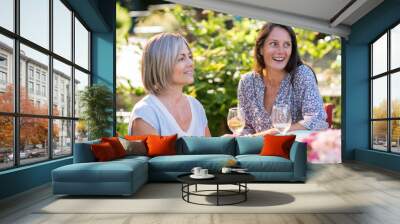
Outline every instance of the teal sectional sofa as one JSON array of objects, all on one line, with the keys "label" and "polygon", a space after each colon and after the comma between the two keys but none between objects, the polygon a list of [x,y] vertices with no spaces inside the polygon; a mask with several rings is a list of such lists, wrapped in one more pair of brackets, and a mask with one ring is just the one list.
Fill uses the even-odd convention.
[{"label": "teal sectional sofa", "polygon": [[278,181],[293,182],[304,182],[306,178],[306,147],[304,143],[296,142],[291,146],[290,159],[273,156],[258,156],[263,145],[263,137],[239,137],[235,138],[223,137],[183,137],[178,139],[176,145],[177,155],[152,157],[142,156],[128,156],[121,159],[104,162],[96,162],[89,145],[100,142],[96,141],[75,144],[74,163],[52,170],[52,185],[54,194],[83,195],[131,195],[147,182],[176,181],[176,177],[181,174],[190,172],[192,168],[198,166],[209,169],[210,172],[218,172],[227,164],[228,160],[235,159],[240,167],[245,168],[256,177],[256,181],[263,182],[274,182]]}]

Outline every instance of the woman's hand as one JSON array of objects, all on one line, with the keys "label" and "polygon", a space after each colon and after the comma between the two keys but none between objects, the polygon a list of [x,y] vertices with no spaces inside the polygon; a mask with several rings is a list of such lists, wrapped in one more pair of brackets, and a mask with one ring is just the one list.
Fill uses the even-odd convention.
[{"label": "woman's hand", "polygon": [[287,131],[290,132],[298,130],[309,130],[305,128],[305,127],[298,123],[292,123],[290,129]]}]

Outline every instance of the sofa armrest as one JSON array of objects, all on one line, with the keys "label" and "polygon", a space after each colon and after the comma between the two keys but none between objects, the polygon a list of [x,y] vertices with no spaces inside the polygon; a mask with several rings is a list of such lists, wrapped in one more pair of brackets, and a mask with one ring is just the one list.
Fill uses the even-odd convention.
[{"label": "sofa armrest", "polygon": [[100,143],[100,140],[93,140],[95,141],[91,141],[80,143],[75,143],[74,146],[73,159],[73,163],[78,163],[95,162],[96,160],[91,150],[91,145]]},{"label": "sofa armrest", "polygon": [[307,150],[306,143],[299,142],[295,141],[292,146],[290,152],[290,159],[293,163],[293,175],[294,181],[304,181],[306,180],[307,160]]}]

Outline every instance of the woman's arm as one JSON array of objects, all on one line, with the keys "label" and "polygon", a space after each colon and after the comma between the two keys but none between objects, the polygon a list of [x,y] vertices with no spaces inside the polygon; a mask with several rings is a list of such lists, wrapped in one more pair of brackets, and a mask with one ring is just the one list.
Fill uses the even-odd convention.
[{"label": "woman's arm", "polygon": [[205,130],[205,136],[207,137],[211,137],[211,133],[208,127],[206,127]]},{"label": "woman's arm", "polygon": [[244,114],[245,122],[245,126],[240,134],[240,135],[244,135],[253,134],[255,131],[251,124],[251,120],[253,119],[251,111],[252,109],[250,100],[251,100],[253,96],[251,96],[252,91],[256,91],[249,88],[252,88],[252,86],[248,85],[249,80],[252,78],[245,74],[239,82],[238,88],[237,93],[238,91],[238,106],[243,113]]},{"label": "woman's arm", "polygon": [[138,118],[133,121],[133,122],[131,130],[132,135],[149,135],[151,134],[158,135],[158,134],[155,128],[154,128],[142,119],[140,118]]}]

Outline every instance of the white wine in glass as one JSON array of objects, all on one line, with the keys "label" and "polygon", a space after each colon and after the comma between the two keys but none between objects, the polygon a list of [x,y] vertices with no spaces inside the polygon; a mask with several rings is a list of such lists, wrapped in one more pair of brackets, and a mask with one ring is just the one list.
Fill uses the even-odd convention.
[{"label": "white wine in glass", "polygon": [[275,127],[280,133],[284,135],[290,128],[292,119],[291,118],[290,108],[289,105],[285,104],[278,104],[273,106],[271,115],[271,119],[273,127]]},{"label": "white wine in glass", "polygon": [[243,129],[245,125],[245,121],[243,115],[240,110],[239,108],[230,108],[228,113],[227,122],[229,129],[235,134],[239,134]]}]

